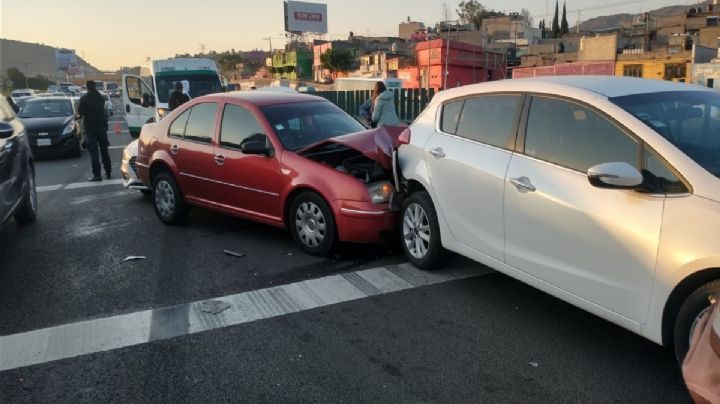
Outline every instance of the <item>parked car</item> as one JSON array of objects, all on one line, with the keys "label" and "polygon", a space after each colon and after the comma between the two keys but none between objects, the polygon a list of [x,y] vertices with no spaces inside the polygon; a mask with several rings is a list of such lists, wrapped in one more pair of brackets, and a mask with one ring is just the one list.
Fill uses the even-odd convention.
[{"label": "parked car", "polygon": [[138,190],[145,195],[150,195],[152,190],[142,182],[138,176],[137,167],[138,143],[137,139],[129,143],[124,149],[120,170],[124,181],[124,187],[127,189],[131,189]]},{"label": "parked car", "polygon": [[77,111],[71,97],[39,97],[27,101],[20,112],[19,117],[25,126],[32,150],[35,155],[58,154],[69,154],[77,156],[81,156],[81,126],[76,117]]},{"label": "parked car", "polygon": [[0,225],[12,217],[20,224],[30,223],[36,219],[37,207],[37,202],[33,159],[23,125],[5,99],[0,99],[0,196]]},{"label": "parked car", "polygon": [[707,296],[720,290],[720,93],[687,84],[625,78],[568,76],[564,77],[509,80],[469,86],[440,92],[412,125],[409,144],[400,146],[398,157],[403,195],[401,231],[404,254],[417,268],[435,268],[445,249],[462,254],[661,344],[673,346],[680,362],[687,351],[691,326],[708,303]]},{"label": "parked car", "polygon": [[335,105],[321,98],[307,95],[255,91],[214,94],[193,99],[157,123],[144,124],[141,132],[137,160],[138,177],[153,190],[154,211],[165,224],[176,224],[186,219],[189,205],[205,207],[229,214],[288,229],[299,246],[310,255],[327,255],[338,242],[374,243],[387,239],[396,227],[396,214],[389,209],[389,200],[392,194],[392,147],[401,132],[392,128],[362,132],[365,128]]},{"label": "parked car", "polygon": [[32,89],[18,89],[13,91],[12,90],[11,97],[15,98],[20,97],[24,97],[31,96],[35,95],[35,91]]}]

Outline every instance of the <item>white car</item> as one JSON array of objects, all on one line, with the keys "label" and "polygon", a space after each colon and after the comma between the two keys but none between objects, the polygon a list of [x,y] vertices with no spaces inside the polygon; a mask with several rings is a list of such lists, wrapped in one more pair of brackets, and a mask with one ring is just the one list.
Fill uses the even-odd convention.
[{"label": "white car", "polygon": [[688,350],[690,330],[700,312],[709,305],[708,296],[720,292],[720,92],[686,84],[628,78],[569,76],[500,81],[441,91],[412,125],[397,153],[399,189],[402,200],[402,246],[409,261],[423,269],[435,268],[445,249],[464,255],[659,343],[673,348],[680,361]]},{"label": "white car", "polygon": [[151,191],[138,177],[137,172],[136,161],[138,153],[138,140],[136,139],[128,144],[123,151],[123,156],[120,169],[124,182],[125,189],[133,189],[141,191],[145,195],[150,195]]}]

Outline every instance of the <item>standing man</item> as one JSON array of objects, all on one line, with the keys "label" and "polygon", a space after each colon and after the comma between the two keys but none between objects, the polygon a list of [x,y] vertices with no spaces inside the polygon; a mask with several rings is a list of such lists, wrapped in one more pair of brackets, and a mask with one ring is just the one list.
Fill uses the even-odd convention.
[{"label": "standing man", "polygon": [[108,117],[104,107],[105,102],[103,98],[96,88],[96,84],[93,80],[86,81],[87,94],[81,97],[78,110],[79,115],[83,118],[85,133],[85,143],[90,155],[93,175],[87,181],[102,181],[98,152],[99,150],[102,160],[102,164],[105,170],[106,178],[111,178],[111,164],[108,152],[109,141],[107,137],[108,123]]},{"label": "standing man", "polygon": [[174,83],[174,91],[170,95],[168,102],[168,108],[172,111],[186,102],[190,100],[189,96],[183,92],[183,83],[179,81]]}]

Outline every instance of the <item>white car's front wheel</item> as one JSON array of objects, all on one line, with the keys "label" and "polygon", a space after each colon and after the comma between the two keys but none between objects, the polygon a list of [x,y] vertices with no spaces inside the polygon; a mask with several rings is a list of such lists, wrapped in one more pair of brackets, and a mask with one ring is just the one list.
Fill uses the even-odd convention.
[{"label": "white car's front wheel", "polygon": [[427,192],[423,191],[412,194],[404,201],[401,214],[402,221],[401,226],[402,247],[406,257],[413,265],[421,269],[428,270],[436,268],[443,254],[443,250],[440,239],[440,235],[436,212],[430,196]]}]

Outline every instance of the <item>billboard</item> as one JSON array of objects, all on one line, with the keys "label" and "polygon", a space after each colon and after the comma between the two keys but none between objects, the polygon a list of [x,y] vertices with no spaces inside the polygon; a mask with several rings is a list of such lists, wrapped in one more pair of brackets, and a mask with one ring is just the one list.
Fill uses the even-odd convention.
[{"label": "billboard", "polygon": [[79,73],[79,67],[76,56],[74,50],[61,48],[56,50],[56,69],[67,72],[69,74],[75,74]]},{"label": "billboard", "polygon": [[285,31],[297,33],[328,33],[327,16],[327,4],[311,3],[296,1],[284,1],[285,27]]}]

